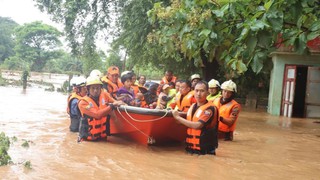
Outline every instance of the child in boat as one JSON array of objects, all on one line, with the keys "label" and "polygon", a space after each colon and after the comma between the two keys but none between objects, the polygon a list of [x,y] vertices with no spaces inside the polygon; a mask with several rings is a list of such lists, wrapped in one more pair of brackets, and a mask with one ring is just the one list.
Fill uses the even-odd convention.
[{"label": "child in boat", "polygon": [[169,94],[170,88],[171,90],[170,85],[166,84],[164,84],[158,97],[158,99],[156,109],[166,109],[167,102],[171,99],[168,94]]},{"label": "child in boat", "polygon": [[135,98],[133,90],[131,87],[132,83],[132,74],[130,73],[128,73],[121,76],[121,82],[123,83],[123,87],[122,87],[117,91],[116,95],[118,100],[121,100],[128,105],[132,106],[135,105]]}]

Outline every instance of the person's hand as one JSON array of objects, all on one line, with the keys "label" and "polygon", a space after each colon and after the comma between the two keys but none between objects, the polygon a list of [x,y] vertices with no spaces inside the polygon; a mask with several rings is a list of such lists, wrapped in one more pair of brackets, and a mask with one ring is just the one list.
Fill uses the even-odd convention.
[{"label": "person's hand", "polygon": [[176,110],[172,110],[172,114],[174,118],[180,117],[179,116],[179,112]]}]

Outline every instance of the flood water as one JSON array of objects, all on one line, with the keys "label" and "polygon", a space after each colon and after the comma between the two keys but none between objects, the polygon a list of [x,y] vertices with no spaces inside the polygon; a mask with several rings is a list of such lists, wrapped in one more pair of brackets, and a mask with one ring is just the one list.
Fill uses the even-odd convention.
[{"label": "flood water", "polygon": [[[279,117],[270,115],[263,111],[251,111],[245,110],[241,112],[233,142],[220,141],[216,156],[206,155],[202,156],[185,154],[183,144],[175,144],[157,147],[153,146],[149,147],[115,137],[109,137],[108,142],[88,142],[76,143],[77,134],[69,132],[69,121],[66,111],[66,103],[67,95],[55,92],[46,92],[40,88],[28,88],[24,93],[21,87],[0,87],[1,100],[0,107],[0,132],[4,132],[9,137],[17,137],[17,141],[12,143],[9,151],[13,164],[0,167],[0,179],[107,179],[111,178],[120,179],[319,179],[320,175],[320,123],[314,123],[315,119],[304,119]],[[31,161],[32,169],[25,168],[23,164],[27,161]],[[30,148],[25,148],[20,145],[25,141],[29,141]]]}]

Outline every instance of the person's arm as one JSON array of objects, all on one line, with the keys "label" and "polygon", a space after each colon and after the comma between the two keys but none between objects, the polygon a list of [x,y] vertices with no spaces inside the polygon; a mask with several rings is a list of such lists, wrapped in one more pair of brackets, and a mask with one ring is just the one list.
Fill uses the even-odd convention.
[{"label": "person's arm", "polygon": [[233,107],[231,111],[231,115],[230,113],[229,117],[221,117],[220,115],[220,122],[221,122],[229,126],[230,128],[233,125],[238,117],[240,111],[240,107],[241,106],[237,105]]},{"label": "person's arm", "polygon": [[81,100],[78,105],[80,110],[82,113],[87,115],[96,119],[100,119],[105,116],[109,114],[112,110],[112,106],[110,106],[110,105],[102,109],[97,110],[91,107],[90,106],[88,102],[83,100]]},{"label": "person's arm", "polygon": [[186,126],[193,129],[201,129],[204,125],[205,124],[201,121],[193,122],[186,119],[180,116],[178,111],[177,110],[173,110],[172,112],[173,116],[177,121]]}]

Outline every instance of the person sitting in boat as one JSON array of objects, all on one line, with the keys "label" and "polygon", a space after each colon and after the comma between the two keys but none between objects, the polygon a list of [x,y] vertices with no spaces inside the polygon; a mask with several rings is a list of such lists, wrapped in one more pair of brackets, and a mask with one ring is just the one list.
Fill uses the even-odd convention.
[{"label": "person sitting in boat", "polygon": [[119,89],[116,94],[118,100],[121,100],[128,105],[133,106],[135,105],[134,99],[135,101],[135,96],[133,90],[131,86],[132,86],[132,74],[130,73],[126,73],[121,76],[121,81],[124,86]]},{"label": "person sitting in boat", "polygon": [[102,86],[103,84],[98,77],[94,76],[89,76],[86,83],[88,91],[88,95],[79,100],[78,106],[81,113],[81,117],[78,141],[85,140],[93,141],[107,138],[107,116],[111,114],[112,110],[114,110],[116,106],[122,105],[120,101],[117,101],[112,104],[104,92],[102,94]]},{"label": "person sitting in boat", "polygon": [[196,101],[190,108],[187,113],[187,117],[185,118],[181,117],[178,111],[174,110],[172,112],[174,118],[179,122],[189,128],[187,130],[186,146],[187,144],[186,151],[193,154],[193,153],[202,155],[205,154],[210,154],[215,155],[216,153],[215,151],[218,146],[218,128],[219,120],[218,122],[219,113],[217,108],[210,102],[206,98],[208,94],[208,84],[204,81],[199,81],[195,87],[195,94],[194,94]]},{"label": "person sitting in boat", "polygon": [[191,90],[191,82],[189,81],[183,80],[185,81],[181,81],[179,91],[180,92],[176,97],[176,105],[175,109],[182,112],[187,112],[190,107],[193,103],[196,103],[196,100],[194,96],[194,91]]},{"label": "person sitting in boat", "polygon": [[170,85],[166,84],[164,85],[163,85],[162,89],[158,97],[156,109],[166,109],[167,102],[173,97],[171,97],[169,96],[169,92],[171,88],[170,89]]},{"label": "person sitting in boat", "polygon": [[215,80],[216,79],[212,79],[208,82],[209,88],[209,95],[207,96],[207,100],[209,101],[213,101],[215,99],[219,97],[221,97],[220,85],[219,81]]},{"label": "person sitting in boat", "polygon": [[233,139],[233,133],[235,129],[237,120],[239,116],[239,113],[241,109],[241,105],[237,102],[234,100],[235,94],[237,91],[236,84],[231,80],[229,80],[224,82],[221,86],[222,92],[222,96],[214,100],[213,103],[217,108],[218,106],[220,116],[219,131],[219,138],[222,138],[227,141],[232,141]]},{"label": "person sitting in boat", "polygon": [[103,87],[112,97],[116,99],[116,92],[119,91],[117,90],[123,86],[123,85],[119,79],[119,68],[115,66],[110,66],[107,70],[107,75],[101,78],[102,84],[103,82]]},{"label": "person sitting in boat", "polygon": [[170,70],[167,70],[165,73],[164,77],[161,79],[159,87],[157,91],[157,94],[160,94],[161,89],[164,84],[169,84],[171,82],[176,83],[177,77],[172,74],[174,73]]},{"label": "person sitting in boat", "polygon": [[144,86],[146,82],[146,76],[142,75],[140,75],[138,79],[138,86],[140,87],[144,87]]},{"label": "person sitting in boat", "polygon": [[157,91],[159,85],[156,83],[155,83],[151,85],[146,93],[142,94],[144,95],[144,100],[146,104],[143,106],[145,107],[153,109],[156,107],[158,98]]},{"label": "person sitting in boat", "polygon": [[80,111],[78,107],[78,101],[87,94],[86,81],[86,79],[82,77],[76,77],[74,78],[73,79],[73,87],[74,91],[68,98],[68,102],[67,113],[69,114],[71,122],[69,128],[71,132],[79,132],[79,128],[81,115]]}]

